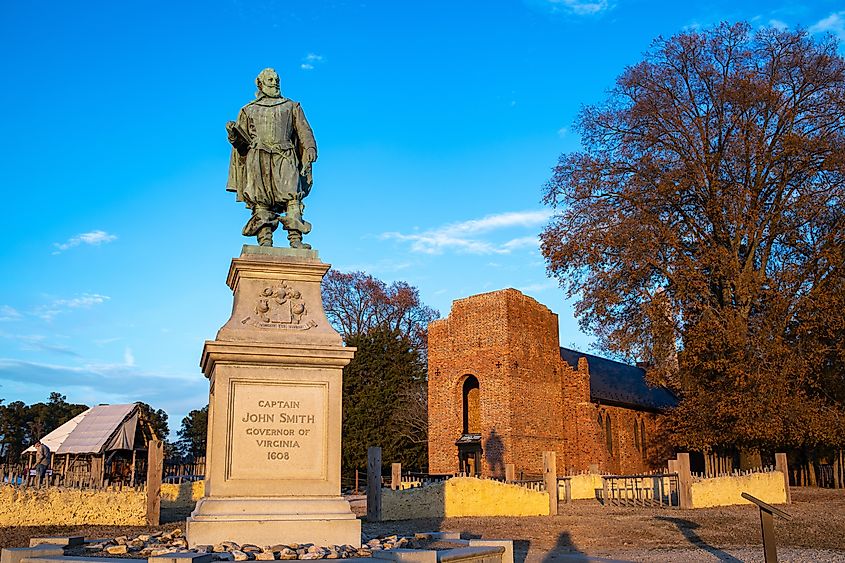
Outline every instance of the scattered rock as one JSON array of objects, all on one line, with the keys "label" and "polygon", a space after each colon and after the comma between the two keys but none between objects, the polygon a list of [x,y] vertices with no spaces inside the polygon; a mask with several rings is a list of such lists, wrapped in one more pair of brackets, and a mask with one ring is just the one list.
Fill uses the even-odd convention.
[{"label": "scattered rock", "polygon": [[235,561],[244,561],[249,560],[249,555],[246,553],[238,549],[235,549],[230,551]]},{"label": "scattered rock", "polygon": [[217,561],[234,561],[234,557],[231,553],[227,552],[224,552],[220,553],[216,553],[215,556]]},{"label": "scattered rock", "polygon": [[243,544],[240,549],[240,550],[245,552],[248,553],[255,553],[263,551],[259,546],[252,544]]},{"label": "scattered rock", "polygon": [[101,542],[99,543],[94,543],[86,544],[85,547],[86,550],[95,550],[99,551],[104,549],[106,547],[106,543],[105,542]]},{"label": "scattered rock", "polygon": [[216,544],[212,547],[212,551],[216,553],[220,553],[225,552],[227,551],[227,547],[225,545],[221,544]]},{"label": "scattered rock", "polygon": [[275,560],[275,556],[273,552],[271,551],[269,552],[261,552],[255,553],[255,559],[261,561],[268,561]]},{"label": "scattered rock", "polygon": [[151,535],[147,534],[141,534],[137,536],[137,539],[142,541],[145,542],[149,541],[151,539]]},{"label": "scattered rock", "polygon": [[128,553],[128,547],[125,543],[114,546],[110,546],[105,549],[106,552],[113,555],[117,555],[124,554]]},{"label": "scattered rock", "polygon": [[225,548],[228,551],[240,550],[240,545],[234,542],[230,541],[225,541],[221,543]]}]

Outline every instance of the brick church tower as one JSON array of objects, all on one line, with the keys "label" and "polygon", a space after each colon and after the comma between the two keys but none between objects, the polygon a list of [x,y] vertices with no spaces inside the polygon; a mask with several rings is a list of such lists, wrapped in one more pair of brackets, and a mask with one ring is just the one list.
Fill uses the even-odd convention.
[{"label": "brick church tower", "polygon": [[[542,451],[556,451],[559,471],[587,469],[592,463],[607,471],[642,471],[645,467],[645,434],[651,431],[657,412],[674,400],[665,390],[647,389],[641,369],[559,347],[558,316],[536,300],[512,288],[455,300],[449,317],[430,323],[428,335],[429,472],[434,473],[454,473],[460,471],[494,477],[504,476],[504,464],[513,463],[517,474],[534,475],[541,473]],[[592,363],[605,374],[591,370]]]}]

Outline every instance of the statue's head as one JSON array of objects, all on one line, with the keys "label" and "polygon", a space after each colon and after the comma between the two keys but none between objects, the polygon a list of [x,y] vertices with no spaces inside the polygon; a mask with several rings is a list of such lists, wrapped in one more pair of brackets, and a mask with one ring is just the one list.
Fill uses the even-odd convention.
[{"label": "statue's head", "polygon": [[280,84],[278,75],[274,69],[270,68],[266,68],[260,72],[256,80],[256,84],[258,88],[256,94],[257,98],[263,95],[269,97],[280,97]]}]

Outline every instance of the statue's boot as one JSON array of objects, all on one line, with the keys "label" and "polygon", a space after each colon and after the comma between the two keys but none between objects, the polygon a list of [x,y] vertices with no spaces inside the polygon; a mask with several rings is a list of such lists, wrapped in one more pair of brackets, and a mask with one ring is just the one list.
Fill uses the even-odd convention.
[{"label": "statue's boot", "polygon": [[278,226],[279,222],[279,218],[277,214],[264,207],[256,206],[252,211],[252,215],[244,227],[242,232],[244,236],[256,236],[260,246],[272,246],[272,234]]},{"label": "statue's boot", "polygon": [[302,233],[297,230],[288,230],[288,237],[289,243],[291,248],[311,249],[311,245],[307,243],[302,242]]},{"label": "statue's boot", "polygon": [[288,231],[288,239],[291,247],[296,248],[311,249],[310,245],[302,242],[302,235],[310,232],[312,227],[310,223],[302,219],[302,212],[303,206],[298,198],[288,202],[286,215],[280,218],[283,228]]},{"label": "statue's boot", "polygon": [[263,226],[258,230],[257,237],[258,242],[260,246],[266,246],[271,247],[273,239],[273,229],[269,226]]}]

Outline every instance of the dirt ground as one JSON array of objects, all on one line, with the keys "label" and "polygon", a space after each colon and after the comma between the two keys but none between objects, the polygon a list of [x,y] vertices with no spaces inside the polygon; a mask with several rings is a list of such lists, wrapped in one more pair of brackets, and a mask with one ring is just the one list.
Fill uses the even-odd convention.
[{"label": "dirt ground", "polygon": [[[516,561],[685,561],[763,561],[758,509],[750,505],[692,510],[602,507],[594,501],[577,501],[570,504],[561,504],[559,516],[552,517],[498,517],[430,519],[363,524],[363,532],[369,535],[406,534],[425,531],[458,531],[466,538],[476,537],[514,539]],[[793,489],[793,503],[782,508],[794,518],[790,521],[775,520],[780,561],[845,561],[845,492],[822,489]],[[79,533],[91,539],[141,533],[144,528],[92,526],[74,527],[52,526],[48,527],[20,527],[0,529],[0,547],[26,546],[32,536]],[[184,513],[163,514],[163,519],[172,521],[159,528],[168,530],[183,526]]]}]

